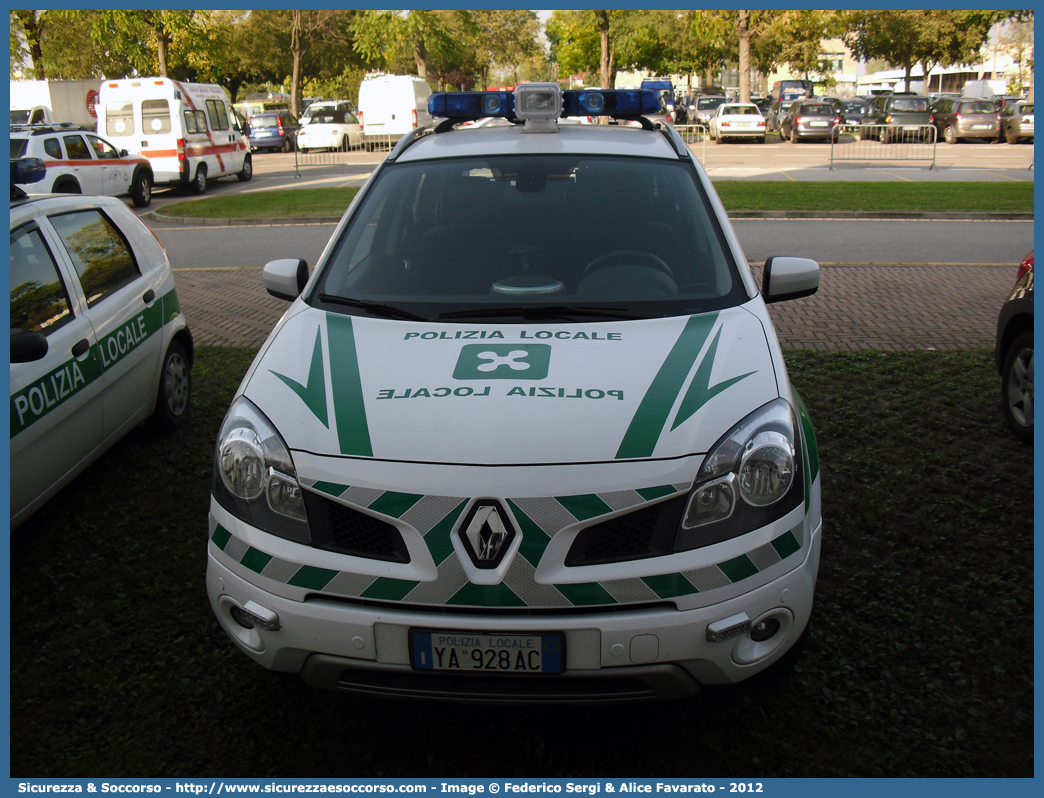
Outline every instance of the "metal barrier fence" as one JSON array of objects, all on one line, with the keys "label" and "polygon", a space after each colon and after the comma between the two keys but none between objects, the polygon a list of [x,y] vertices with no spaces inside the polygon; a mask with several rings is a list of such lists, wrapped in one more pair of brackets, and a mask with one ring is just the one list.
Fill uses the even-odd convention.
[{"label": "metal barrier fence", "polygon": [[[709,136],[709,131],[706,125],[674,125],[675,129],[679,132],[684,142],[692,148],[694,153],[700,163],[705,165],[706,161],[706,147]],[[701,149],[699,151],[692,145],[698,145]]]},{"label": "metal barrier fence", "polygon": [[934,168],[936,155],[937,131],[933,125],[835,125],[831,141],[831,157],[830,170],[836,161],[929,161],[928,170]]},{"label": "metal barrier fence", "polygon": [[295,169],[298,170],[303,167],[332,165],[337,164],[346,164],[355,160],[349,157],[350,153],[364,150],[369,152],[376,151],[390,151],[394,145],[391,134],[370,134],[365,137],[365,141],[360,141],[353,146],[346,134],[336,146],[301,149],[299,145],[294,147],[295,159]]}]

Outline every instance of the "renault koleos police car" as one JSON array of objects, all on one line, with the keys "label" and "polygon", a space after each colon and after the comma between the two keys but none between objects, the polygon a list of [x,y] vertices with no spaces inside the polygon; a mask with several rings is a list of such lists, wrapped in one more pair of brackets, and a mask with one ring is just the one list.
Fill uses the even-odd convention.
[{"label": "renault koleos police car", "polygon": [[[293,301],[245,377],[218,434],[209,528],[208,593],[218,620],[243,652],[271,670],[300,673],[311,685],[393,695],[495,700],[612,700],[689,695],[703,685],[740,681],[776,661],[802,635],[811,611],[821,540],[819,461],[812,426],[788,375],[765,304],[815,293],[820,280],[816,262],[787,256],[768,260],[760,290],[710,181],[676,132],[643,119],[661,107],[655,91],[562,91],[555,84],[528,84],[509,92],[432,94],[429,109],[442,122],[405,138],[382,163],[347,211],[313,274],[302,260],[275,260],[263,270],[269,292]],[[565,124],[575,118],[601,115],[640,126]],[[486,116],[513,124],[457,127]]]}]

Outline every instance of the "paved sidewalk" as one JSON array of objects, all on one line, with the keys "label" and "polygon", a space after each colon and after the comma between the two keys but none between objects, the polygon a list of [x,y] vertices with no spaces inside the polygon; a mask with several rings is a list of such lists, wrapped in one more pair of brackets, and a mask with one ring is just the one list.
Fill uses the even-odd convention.
[{"label": "paved sidewalk", "polygon": [[[993,348],[998,311],[1014,283],[1015,267],[932,265],[889,266],[873,265],[823,266],[820,290],[815,296],[769,306],[781,344],[785,349],[844,350],[872,349],[888,351],[927,349],[956,349]],[[260,268],[177,270],[175,277],[179,298],[197,345],[260,346],[289,304],[266,294]],[[753,269],[760,284],[761,267]]]}]

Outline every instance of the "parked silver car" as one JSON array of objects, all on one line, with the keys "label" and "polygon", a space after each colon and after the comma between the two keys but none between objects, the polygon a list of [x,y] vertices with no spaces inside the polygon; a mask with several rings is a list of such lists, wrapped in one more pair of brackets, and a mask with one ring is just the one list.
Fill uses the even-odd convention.
[{"label": "parked silver car", "polygon": [[1004,139],[1010,144],[1016,144],[1020,141],[1027,140],[1032,143],[1034,139],[1034,103],[1023,102],[1023,103],[1007,105],[1000,111],[1000,137]]},{"label": "parked silver car", "polygon": [[999,115],[993,102],[989,100],[968,98],[942,98],[932,108],[933,122],[939,132],[942,139],[948,144],[953,144],[965,139],[986,139],[994,142],[1000,135]]}]

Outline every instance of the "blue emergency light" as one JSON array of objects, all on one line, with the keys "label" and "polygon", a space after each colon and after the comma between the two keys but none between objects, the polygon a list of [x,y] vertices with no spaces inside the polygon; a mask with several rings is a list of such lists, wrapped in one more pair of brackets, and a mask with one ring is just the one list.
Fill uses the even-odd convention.
[{"label": "blue emergency light", "polygon": [[449,119],[478,119],[486,117],[501,117],[512,120],[539,116],[546,119],[547,103],[561,97],[561,105],[557,113],[551,111],[551,117],[608,116],[618,118],[634,118],[647,114],[660,113],[662,105],[659,93],[649,89],[617,90],[598,90],[560,91],[556,84],[522,84],[513,92],[439,92],[431,94],[428,101],[428,110],[433,116]]}]

